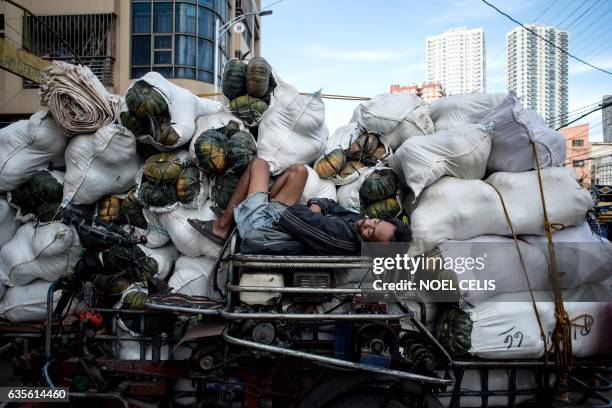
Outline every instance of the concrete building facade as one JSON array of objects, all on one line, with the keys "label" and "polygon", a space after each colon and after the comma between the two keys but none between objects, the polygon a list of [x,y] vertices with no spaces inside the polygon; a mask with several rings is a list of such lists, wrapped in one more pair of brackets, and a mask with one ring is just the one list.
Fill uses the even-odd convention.
[{"label": "concrete building facade", "polygon": [[[526,108],[537,111],[547,121],[548,125],[555,128],[563,125],[567,122],[568,108],[568,55],[521,27],[518,27],[506,34],[508,79],[508,90],[515,90],[518,96],[521,97]],[[568,32],[560,29],[539,24],[528,24],[528,28],[558,47],[566,51],[568,47]]]},{"label": "concrete building facade", "polygon": [[[215,20],[220,19],[220,25],[239,15],[260,10],[260,0],[58,0],[49,1],[20,0],[19,4],[27,8],[62,36],[77,53],[84,64],[89,66],[111,92],[124,94],[133,79],[153,70],[197,94],[213,93],[213,59]],[[45,59],[57,59],[75,62],[73,55],[55,36],[30,17],[25,17],[22,10],[6,2],[0,2],[0,19],[4,24],[4,33],[11,42]],[[37,84],[0,69],[0,123],[28,116],[39,109]],[[259,16],[248,16],[243,33],[236,33],[231,30],[221,37],[219,48],[219,77],[224,63],[228,58],[241,57],[248,53],[248,58],[260,55],[261,20]]]},{"label": "concrete building facade", "polygon": [[446,93],[441,83],[423,83],[422,85],[415,84],[404,86],[396,84],[390,86],[390,93],[409,93],[414,94],[420,97],[427,102],[431,102],[442,98],[446,96]]},{"label": "concrete building facade", "polygon": [[605,143],[612,143],[612,95],[605,95],[602,99],[602,105],[611,105],[602,109],[602,125],[603,139]]},{"label": "concrete building facade", "polygon": [[472,92],[486,92],[485,61],[485,43],[484,32],[482,28],[468,29],[466,26],[449,30],[439,35],[426,37],[426,50],[427,82],[440,82],[448,95],[466,94]]},{"label": "concrete building facade", "polygon": [[599,185],[605,185],[612,186],[612,143],[591,143],[591,154],[592,184]]},{"label": "concrete building facade", "polygon": [[570,167],[575,170],[576,178],[579,180],[584,180],[590,183],[591,177],[591,163],[590,159],[591,149],[591,145],[589,139],[589,124],[583,124],[564,128],[559,131],[564,135],[566,140],[567,152],[566,167]]}]

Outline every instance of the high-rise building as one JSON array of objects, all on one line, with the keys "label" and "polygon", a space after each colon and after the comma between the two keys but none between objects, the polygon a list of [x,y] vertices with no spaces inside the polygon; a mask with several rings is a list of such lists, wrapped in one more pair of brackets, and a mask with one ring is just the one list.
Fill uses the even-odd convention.
[{"label": "high-rise building", "polygon": [[442,98],[446,95],[445,91],[443,87],[440,83],[423,83],[422,85],[416,84],[409,85],[405,86],[399,85],[390,85],[390,93],[409,93],[414,94],[420,97],[427,102],[431,102]]},{"label": "high-rise building", "polygon": [[602,123],[603,139],[605,143],[612,143],[612,95],[605,95],[602,100],[602,105],[611,105],[602,109]]},{"label": "high-rise building", "polygon": [[483,28],[469,29],[466,26],[449,30],[439,35],[426,37],[427,82],[440,82],[448,95],[463,94],[473,92],[485,92],[485,43]]},{"label": "high-rise building", "polygon": [[506,35],[508,78],[508,90],[515,90],[518,96],[522,98],[524,106],[539,113],[551,127],[558,127],[563,125],[567,122],[568,108],[568,55],[555,48],[552,44],[566,51],[568,47],[568,32],[560,29],[539,24],[528,24],[528,28],[550,42],[548,43],[522,27],[515,28]]},{"label": "high-rise building", "polygon": [[[150,71],[156,71],[173,82],[198,94],[213,92],[215,19],[222,25],[234,17],[259,10],[261,0],[210,0],[206,1],[178,0],[67,0],[39,1],[25,0],[19,2],[60,35],[112,93],[124,94],[131,81]],[[5,32],[11,43],[45,59],[75,62],[72,52],[32,16],[25,16],[22,10],[6,2],[0,2],[0,36]],[[8,122],[28,116],[40,109],[37,84],[0,69],[0,127]],[[240,33],[229,30],[221,38],[219,44],[219,77],[224,63],[228,58],[244,56],[248,52],[249,59],[260,54],[261,17],[249,15],[244,22],[244,30]],[[5,22],[10,22],[10,32],[4,29]]]}]

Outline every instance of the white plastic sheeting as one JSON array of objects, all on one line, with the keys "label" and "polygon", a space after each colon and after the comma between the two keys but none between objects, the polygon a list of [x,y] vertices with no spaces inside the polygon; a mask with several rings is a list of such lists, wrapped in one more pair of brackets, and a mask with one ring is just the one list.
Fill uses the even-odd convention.
[{"label": "white plastic sheeting", "polygon": [[[0,317],[13,322],[28,322],[41,321],[46,319],[47,309],[47,296],[49,288],[52,282],[37,280],[27,285],[8,288],[4,296],[0,301]],[[55,307],[59,301],[61,295],[61,291],[56,291],[53,295],[53,303]]]},{"label": "white plastic sheeting", "polygon": [[9,205],[8,201],[4,198],[0,198],[0,247],[12,239],[15,233],[21,224],[16,218],[16,214],[14,209]]},{"label": "white plastic sheeting", "polygon": [[308,178],[300,199],[300,203],[305,204],[308,200],[316,198],[327,198],[335,201],[337,200],[336,187],[330,180],[321,179],[316,172],[316,171],[309,166],[305,165],[308,172]]},{"label": "white plastic sheeting", "polygon": [[502,93],[485,93],[476,92],[463,95],[455,95],[449,96],[433,101],[430,106],[431,112],[431,117],[437,130],[449,129],[456,125],[468,123],[476,123],[480,120],[492,109],[501,103],[506,94]]},{"label": "white plastic sheeting", "polygon": [[212,268],[216,261],[206,257],[196,257],[180,256],[176,262],[174,271],[168,282],[173,292],[179,293],[190,296],[204,296],[214,298],[216,297],[213,287],[212,276]]}]

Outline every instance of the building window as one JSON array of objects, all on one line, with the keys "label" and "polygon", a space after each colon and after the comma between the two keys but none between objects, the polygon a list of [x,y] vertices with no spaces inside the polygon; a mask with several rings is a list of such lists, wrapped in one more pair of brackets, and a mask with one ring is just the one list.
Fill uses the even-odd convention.
[{"label": "building window", "polygon": [[[228,20],[231,7],[228,0],[176,0],[172,1],[154,0],[132,0],[131,78],[137,78],[150,71],[158,72],[167,78],[179,78],[192,79],[212,83],[213,79],[214,33],[215,19],[219,17],[221,26]],[[229,31],[222,38],[219,45],[219,63],[221,68],[229,56]]]},{"label": "building window", "polygon": [[573,167],[584,167],[584,160],[574,160],[573,163]]},{"label": "building window", "polygon": [[4,38],[5,34],[4,33],[4,14],[0,14],[0,38]]},{"label": "building window", "polygon": [[573,140],[572,141],[572,147],[580,147],[584,146],[584,140],[582,139],[575,139]]}]

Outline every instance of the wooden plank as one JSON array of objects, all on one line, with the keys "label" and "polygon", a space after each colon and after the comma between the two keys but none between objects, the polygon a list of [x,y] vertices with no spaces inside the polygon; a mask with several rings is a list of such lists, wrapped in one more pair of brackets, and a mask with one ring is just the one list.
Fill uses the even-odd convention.
[{"label": "wooden plank", "polygon": [[0,68],[4,69],[22,78],[30,80],[39,83],[41,82],[40,77],[41,72],[50,64],[49,61],[43,59],[20,48],[9,42],[4,38],[0,38]]}]

